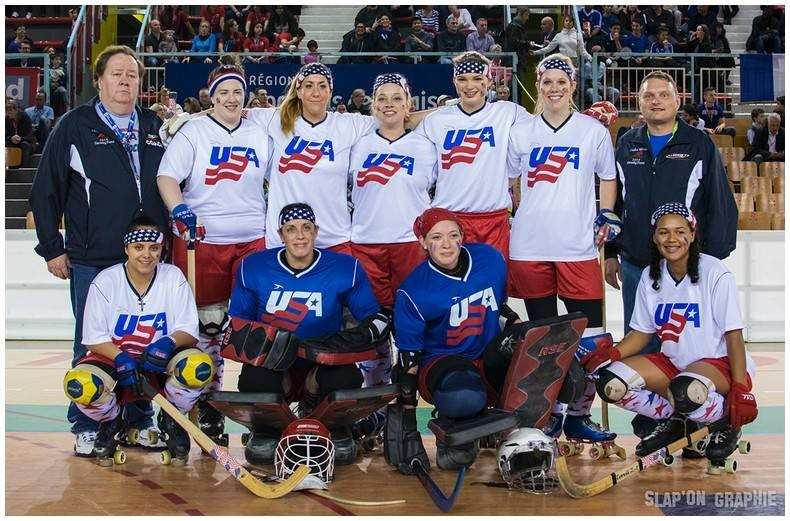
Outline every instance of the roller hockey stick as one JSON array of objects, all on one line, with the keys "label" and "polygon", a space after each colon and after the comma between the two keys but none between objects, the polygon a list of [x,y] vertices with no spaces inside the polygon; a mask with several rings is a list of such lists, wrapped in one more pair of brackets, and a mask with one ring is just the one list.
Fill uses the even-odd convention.
[{"label": "roller hockey stick", "polygon": [[556,461],[556,470],[561,487],[567,494],[576,499],[594,496],[608,490],[618,483],[660,462],[670,463],[675,458],[672,454],[686,447],[690,447],[713,432],[727,428],[729,421],[726,417],[714,422],[643,457],[638,458],[636,462],[629,465],[598,480],[588,484],[578,484],[574,482],[571,476],[564,456],[558,457]]},{"label": "roller hockey stick", "polygon": [[309,473],[310,468],[301,464],[288,479],[275,485],[269,485],[256,478],[249,472],[234,458],[230,455],[227,449],[218,445],[206,435],[161,394],[149,384],[145,378],[140,378],[142,389],[166,413],[182,427],[203,450],[219,463],[245,487],[258,497],[269,499],[279,498],[291,492]]},{"label": "roller hockey stick", "polygon": [[455,485],[453,491],[449,497],[445,496],[438,484],[432,479],[419,460],[415,458],[411,464],[412,469],[415,473],[426,490],[428,494],[438,508],[443,512],[449,512],[454,505],[460,493],[466,470],[466,466],[459,469]]}]

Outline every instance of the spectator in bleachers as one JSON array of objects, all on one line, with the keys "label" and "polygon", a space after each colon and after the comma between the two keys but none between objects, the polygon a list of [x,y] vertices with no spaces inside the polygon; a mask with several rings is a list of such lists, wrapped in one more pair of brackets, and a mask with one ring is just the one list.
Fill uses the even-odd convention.
[{"label": "spectator in bleachers", "polygon": [[541,33],[541,40],[539,43],[543,48],[550,43],[556,35],[554,20],[550,16],[546,16],[541,19],[540,25]]},{"label": "spectator in bleachers", "polygon": [[365,89],[355,89],[352,93],[346,105],[347,111],[350,113],[358,113],[364,115],[371,115],[371,101],[364,90]]},{"label": "spectator in bleachers", "polygon": [[310,39],[307,44],[308,53],[302,58],[302,64],[305,64],[319,62],[321,61],[321,56],[318,52],[318,44],[316,40]]},{"label": "spectator in bleachers", "polygon": [[148,108],[152,111],[164,122],[167,118],[166,115],[167,111],[166,107],[162,104],[157,102],[153,104]]},{"label": "spectator in bleachers", "polygon": [[422,21],[422,30],[427,32],[434,36],[439,32],[439,15],[437,10],[430,5],[424,5],[418,10],[416,10],[414,16]]},{"label": "spectator in bleachers", "polygon": [[602,20],[603,20],[601,12],[590,5],[585,5],[583,8],[578,10],[579,21],[582,25],[586,22],[589,22],[590,26],[590,36],[593,37],[600,33],[602,29]]},{"label": "spectator in bleachers", "polygon": [[673,14],[665,9],[660,5],[654,5],[646,11],[647,21],[648,21],[646,31],[648,36],[657,38],[662,27],[667,29],[672,36],[676,35],[675,26],[675,19]]},{"label": "spectator in bleachers", "polygon": [[592,61],[586,60],[583,66],[583,70],[585,101],[586,106],[593,104],[593,94],[597,91],[598,100],[602,99],[617,105],[620,95],[620,90],[609,84],[604,88],[602,81],[606,68],[603,62],[599,62],[599,72],[595,86],[595,91],[593,87]]},{"label": "spectator in bleachers", "polygon": [[193,114],[201,112],[201,107],[199,102],[197,98],[193,97],[187,97],[184,101],[183,107],[184,111],[189,114]]},{"label": "spectator in bleachers", "polygon": [[[417,16],[412,18],[410,34],[405,39],[405,52],[432,52],[434,45],[434,35],[423,29],[423,23],[421,18]],[[422,61],[419,57],[417,61]]]},{"label": "spectator in bleachers", "polygon": [[753,146],[744,159],[757,162],[770,161],[779,161],[784,162],[784,154],[785,134],[784,130],[781,126],[781,118],[777,113],[772,113],[767,116],[767,124],[756,134]]},{"label": "spectator in bleachers", "polygon": [[[244,52],[265,52],[269,51],[271,44],[270,40],[264,35],[264,22],[257,21],[253,28],[253,32],[249,37],[245,39],[242,47]],[[253,63],[266,63],[269,59],[264,56],[247,56],[245,59]]]},{"label": "spectator in bleachers", "polygon": [[704,102],[699,105],[699,110],[700,116],[704,119],[706,131],[711,134],[731,135],[734,139],[736,132],[734,127],[726,126],[726,120],[724,116],[724,109],[721,104],[716,101],[716,89],[712,88],[706,88],[703,93],[704,97]]},{"label": "spectator in bleachers", "polygon": [[[287,52],[292,53],[297,51],[303,38],[305,37],[305,33],[301,28],[297,27],[295,33],[291,33],[287,31],[283,31],[275,36],[272,48],[273,52]],[[299,58],[295,57],[275,57],[275,63],[299,63]]]},{"label": "spectator in bleachers", "polygon": [[527,25],[530,13],[529,7],[519,7],[515,16],[505,29],[505,48],[507,52],[517,52],[520,60],[525,58],[529,51],[529,42]]},{"label": "spectator in bleachers", "polygon": [[29,44],[32,44],[32,40],[26,35],[26,27],[23,25],[18,25],[15,30],[15,37],[8,41],[6,45],[6,53],[20,53],[21,45],[26,42]]},{"label": "spectator in bleachers", "polygon": [[705,130],[705,121],[699,117],[699,113],[696,107],[693,104],[689,103],[684,105],[680,109],[679,114],[680,118],[684,121],[689,125],[700,130]]},{"label": "spectator in bleachers", "polygon": [[[400,35],[394,28],[388,15],[384,14],[376,21],[371,28],[375,37],[374,47],[376,51],[385,53],[390,52],[402,52],[403,48]],[[378,58],[377,61],[384,63],[392,61],[398,62],[398,58],[390,57],[385,55]]]},{"label": "spectator in bleachers", "polygon": [[218,52],[239,52],[243,47],[244,38],[238,29],[239,27],[238,23],[234,20],[227,20],[221,34],[218,38],[217,43]]},{"label": "spectator in bleachers", "polygon": [[[243,9],[239,9],[234,5],[225,5],[225,16],[226,20],[236,20],[240,26],[244,23],[247,18],[249,13],[253,10],[253,7],[260,7],[248,5],[242,8]],[[245,25],[245,35],[249,32]]]},{"label": "spectator in bleachers", "polygon": [[30,166],[30,160],[36,144],[32,122],[30,117],[23,111],[19,109],[19,101],[6,96],[5,139],[5,144],[6,148],[17,148],[21,150],[22,161],[19,168],[25,168]]},{"label": "spectator in bleachers", "polygon": [[190,22],[187,14],[181,6],[166,5],[159,8],[159,13],[158,18],[160,22],[162,31],[170,29],[174,31],[178,40],[190,40],[195,36],[195,32]]},{"label": "spectator in bleachers", "polygon": [[35,138],[37,142],[36,153],[41,153],[48,137],[50,129],[54,123],[55,116],[52,107],[46,105],[46,93],[40,89],[36,94],[34,105],[25,109],[25,112],[31,120],[33,126]]},{"label": "spectator in bleachers", "polygon": [[621,12],[621,23],[623,27],[633,27],[631,22],[637,21],[641,24],[644,33],[644,28],[646,27],[648,22],[646,13],[640,10],[638,5],[628,5],[625,10]]},{"label": "spectator in bleachers", "polygon": [[778,53],[783,52],[780,36],[783,28],[782,19],[782,15],[777,17],[774,6],[762,5],[762,14],[753,19],[751,32],[746,44],[747,51],[756,51],[759,53]]},{"label": "spectator in bleachers", "polygon": [[384,6],[374,5],[367,5],[357,13],[354,21],[355,26],[359,23],[363,24],[368,32],[376,31],[373,26],[379,21],[381,17],[385,15],[389,16],[389,11]]},{"label": "spectator in bleachers", "polygon": [[496,101],[510,101],[510,94],[511,96],[510,88],[506,84],[502,83],[496,87]]},{"label": "spectator in bleachers", "polygon": [[729,25],[732,23],[732,18],[738,14],[739,10],[739,6],[735,5],[728,5],[722,6],[722,11],[724,20],[724,24]]},{"label": "spectator in bleachers", "polygon": [[211,33],[218,36],[223,30],[226,24],[225,15],[225,8],[222,6],[215,6],[207,5],[201,7],[200,10],[201,22],[206,20],[209,24]]},{"label": "spectator in bleachers", "polygon": [[609,34],[598,41],[602,51],[611,53],[620,52],[625,45],[621,33],[621,26],[619,21],[613,22],[609,28]]},{"label": "spectator in bleachers", "polygon": [[448,26],[451,19],[456,21],[458,32],[465,36],[476,30],[475,26],[470,13],[467,9],[459,7],[455,5],[450,5],[448,8],[450,12],[449,16],[446,19],[446,26]]},{"label": "spectator in bleachers", "polygon": [[[198,34],[193,37],[190,52],[198,54],[203,53],[213,53],[217,51],[217,45],[216,36],[210,32],[210,24],[206,21],[201,21]],[[203,60],[207,63],[212,63],[212,58],[208,56]],[[185,61],[190,60],[187,57]]]},{"label": "spectator in bleachers", "polygon": [[[159,52],[159,45],[163,37],[163,33],[161,29],[161,24],[159,20],[154,18],[149,21],[149,29],[144,41],[144,51],[147,53],[154,53]],[[145,60],[146,66],[154,67],[160,64],[157,58],[152,56],[146,56]]]},{"label": "spectator in bleachers", "polygon": [[[665,27],[660,27],[656,35],[656,40],[651,45],[649,51],[652,54],[658,55],[667,54],[673,54],[675,50],[669,36],[669,29]],[[652,61],[658,66],[669,67],[673,62],[670,57],[664,57],[662,58],[653,58]]]},{"label": "spectator in bleachers", "polygon": [[[354,30],[349,32],[344,35],[340,51],[343,52],[373,52],[375,49],[375,39],[372,33],[368,32],[362,21],[356,21]],[[342,56],[337,63],[368,63],[372,61],[371,57],[363,56]]]},{"label": "spectator in bleachers", "polygon": [[68,110],[68,98],[66,88],[66,73],[63,64],[63,54],[57,53],[52,56],[50,63],[50,93],[52,101],[51,104],[55,112],[56,119]]},{"label": "spectator in bleachers", "polygon": [[6,65],[22,67],[34,67],[41,66],[39,59],[32,59],[25,56],[31,54],[31,44],[24,40],[19,46],[17,53],[24,56],[22,58],[16,59],[7,59]]},{"label": "spectator in bleachers", "polygon": [[171,96],[171,92],[163,85],[157,94],[157,102],[164,106],[166,112],[164,120],[168,119],[183,112],[182,107],[176,103],[174,96]]},{"label": "spectator in bleachers", "polygon": [[339,102],[335,108],[335,112],[339,113],[340,114],[347,113],[348,111],[346,106],[344,102]]},{"label": "spectator in bleachers", "polygon": [[632,19],[631,24],[631,33],[625,36],[624,41],[625,46],[635,53],[644,53],[648,51],[650,44],[649,40],[645,34],[643,34],[644,25],[640,19]]},{"label": "spectator in bleachers", "polygon": [[260,88],[255,91],[255,97],[260,101],[260,107],[264,108],[268,108],[272,106],[269,100],[268,91],[264,88]]},{"label": "spectator in bleachers", "polygon": [[175,37],[174,31],[168,30],[163,32],[163,36],[158,48],[158,52],[163,53],[173,53],[170,57],[163,58],[167,61],[177,62],[179,50]]},{"label": "spectator in bleachers", "polygon": [[475,51],[481,53],[487,53],[495,42],[493,36],[488,31],[488,19],[481,17],[476,20],[476,31],[467,35],[466,44],[466,51]]},{"label": "spectator in bleachers", "polygon": [[252,96],[249,100],[246,106],[248,108],[261,108],[260,106],[260,102],[257,97]]},{"label": "spectator in bleachers", "polygon": [[280,5],[275,6],[274,11],[269,20],[269,28],[276,34],[280,34],[284,32],[294,35],[297,33],[298,23],[294,15],[289,12],[284,6]]},{"label": "spectator in bleachers", "polygon": [[543,56],[556,51],[570,58],[574,61],[574,65],[577,65],[579,48],[585,59],[590,61],[591,57],[584,47],[584,43],[576,30],[573,18],[570,14],[563,17],[563,28],[552,40],[547,46],[539,50],[533,51],[533,55]]},{"label": "spectator in bleachers", "polygon": [[784,103],[785,97],[782,95],[776,98],[776,104],[774,108],[774,112],[780,115],[782,128],[784,128],[784,114],[785,112],[784,107]]},{"label": "spectator in bleachers", "polygon": [[604,5],[602,15],[602,32],[609,33],[613,24],[620,24],[619,7],[612,5]]},{"label": "spectator in bleachers", "polygon": [[261,24],[265,32],[269,17],[269,13],[264,10],[261,6],[255,5],[251,6],[246,16],[244,34],[251,38],[254,33],[255,26],[259,23]]},{"label": "spectator in bleachers", "polygon": [[746,136],[747,142],[751,148],[752,147],[757,133],[766,125],[767,116],[762,108],[756,108],[751,111],[751,118],[752,122],[747,131]]},{"label": "spectator in bleachers", "polygon": [[[436,51],[457,54],[466,51],[466,38],[458,29],[458,21],[450,16],[447,20],[446,30],[439,33],[436,37]],[[444,56],[440,58],[439,62],[443,64],[452,64],[452,56]]]},{"label": "spectator in bleachers", "polygon": [[694,29],[698,28],[698,26],[703,25],[708,29],[708,34],[711,33],[716,22],[716,14],[712,11],[708,5],[699,5],[695,14],[689,17],[687,24],[689,34]]},{"label": "spectator in bleachers", "polygon": [[198,99],[202,112],[202,110],[206,110],[213,107],[213,104],[211,100],[208,88],[204,87],[198,91]]}]

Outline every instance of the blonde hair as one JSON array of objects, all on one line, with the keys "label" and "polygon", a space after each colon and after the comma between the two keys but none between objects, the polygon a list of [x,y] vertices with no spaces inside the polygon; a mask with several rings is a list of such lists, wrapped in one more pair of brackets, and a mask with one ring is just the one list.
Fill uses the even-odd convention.
[{"label": "blonde hair", "polygon": [[287,135],[293,132],[295,127],[295,122],[302,112],[302,103],[297,94],[297,82],[295,77],[292,79],[285,96],[280,106],[280,120],[282,132]]},{"label": "blonde hair", "polygon": [[[536,74],[542,64],[549,60],[559,59],[565,62],[575,71],[572,60],[568,57],[559,53],[555,53],[542,59],[536,67]],[[539,89],[538,87],[534,111],[533,115],[541,115],[544,111],[544,101]],[[570,107],[571,111],[578,110],[573,100],[573,92],[571,92]],[[538,84],[540,80],[540,76],[538,73]]]}]

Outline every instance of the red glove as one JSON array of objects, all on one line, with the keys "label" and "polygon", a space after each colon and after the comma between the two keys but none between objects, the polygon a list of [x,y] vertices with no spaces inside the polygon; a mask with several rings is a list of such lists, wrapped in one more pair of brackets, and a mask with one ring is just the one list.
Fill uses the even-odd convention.
[{"label": "red glove", "polygon": [[620,353],[613,344],[606,346],[602,346],[582,358],[580,361],[584,366],[588,374],[592,374],[601,368],[615,361],[619,361],[622,357]]},{"label": "red glove", "polygon": [[599,120],[604,126],[609,127],[616,122],[619,114],[615,106],[610,101],[600,101],[595,103],[583,112],[583,114],[593,117]]},{"label": "red glove", "polygon": [[733,382],[730,391],[727,396],[726,402],[726,406],[729,416],[730,424],[733,428],[737,428],[754,421],[758,414],[758,409],[755,397],[744,384]]}]

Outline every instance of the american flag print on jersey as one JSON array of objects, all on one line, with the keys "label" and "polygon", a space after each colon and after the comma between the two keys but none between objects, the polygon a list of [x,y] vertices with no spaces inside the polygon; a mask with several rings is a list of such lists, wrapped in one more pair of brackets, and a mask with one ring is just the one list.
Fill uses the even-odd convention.
[{"label": "american flag print on jersey", "polygon": [[254,164],[256,168],[259,167],[259,158],[254,148],[240,146],[228,147],[213,146],[211,151],[210,162],[211,167],[206,169],[205,176],[205,185],[216,185],[219,181],[224,180],[239,181],[250,163]]},{"label": "american flag print on jersey", "polygon": [[293,170],[309,174],[322,158],[326,156],[329,161],[334,161],[334,152],[332,140],[325,140],[322,142],[314,142],[303,139],[298,136],[294,136],[286,147],[283,154],[280,158],[278,164],[279,173],[285,173]]},{"label": "american flag print on jersey", "polygon": [[446,341],[448,346],[454,346],[459,344],[469,337],[482,334],[488,309],[494,311],[499,310],[493,288],[489,287],[470,296],[453,303],[450,309],[449,324]]},{"label": "american flag print on jersey", "polygon": [[445,136],[443,147],[445,151],[441,156],[442,170],[449,170],[454,165],[459,163],[472,164],[486,142],[492,148],[496,146],[495,141],[493,127],[488,126],[480,129],[470,129],[448,130]]},{"label": "american flag print on jersey", "polygon": [[527,186],[531,188],[537,183],[543,181],[554,184],[570,162],[577,171],[579,168],[579,147],[572,147],[550,146],[548,147],[537,147],[531,150],[529,161],[529,165],[530,169],[527,174]]},{"label": "american flag print on jersey", "polygon": [[266,305],[266,311],[262,318],[262,322],[280,329],[284,329],[292,332],[296,330],[311,310],[317,318],[323,316],[322,296],[321,292],[297,291],[285,291],[275,290],[270,292]]},{"label": "american flag print on jersey", "polygon": [[163,337],[168,334],[167,318],[167,314],[163,312],[143,315],[120,314],[116,322],[111,339],[114,345],[133,355],[140,355],[153,340],[159,331]]},{"label": "american flag print on jersey", "polygon": [[357,172],[356,183],[358,187],[364,187],[367,183],[372,182],[378,183],[385,186],[393,176],[402,171],[407,175],[413,175],[413,169],[415,161],[413,157],[393,153],[375,154],[368,155],[363,164],[362,169]]},{"label": "american flag print on jersey", "polygon": [[668,341],[677,343],[687,324],[690,323],[695,327],[700,328],[700,309],[698,304],[694,303],[662,303],[657,305],[654,316],[655,322],[658,329],[657,332],[662,342]]}]

